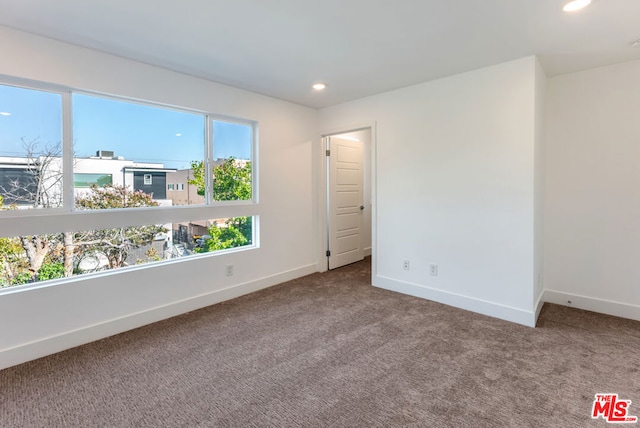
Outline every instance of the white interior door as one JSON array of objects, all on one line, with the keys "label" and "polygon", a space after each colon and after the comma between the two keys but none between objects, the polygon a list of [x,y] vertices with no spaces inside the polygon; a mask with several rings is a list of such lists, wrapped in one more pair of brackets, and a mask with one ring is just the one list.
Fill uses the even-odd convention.
[{"label": "white interior door", "polygon": [[331,137],[326,140],[329,151],[328,162],[329,166],[328,201],[329,269],[333,269],[362,260],[364,256],[363,241],[362,237],[363,231],[363,142],[348,140],[337,137]]}]

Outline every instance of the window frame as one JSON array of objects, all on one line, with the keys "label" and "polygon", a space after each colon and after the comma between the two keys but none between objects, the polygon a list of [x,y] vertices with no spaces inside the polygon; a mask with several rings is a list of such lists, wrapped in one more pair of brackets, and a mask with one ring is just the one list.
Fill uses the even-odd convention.
[{"label": "window frame", "polygon": [[[0,85],[54,93],[61,96],[62,110],[62,206],[42,209],[23,209],[0,211],[0,237],[8,237],[77,231],[115,227],[125,227],[155,223],[186,222],[201,218],[253,217],[253,237],[251,245],[200,254],[183,259],[174,259],[146,264],[134,268],[146,268],[162,263],[172,263],[189,260],[193,257],[210,257],[237,251],[245,251],[260,247],[260,227],[259,182],[258,121],[240,118],[184,107],[130,97],[77,89],[72,87],[5,75],[0,75]],[[205,123],[204,154],[206,196],[204,205],[164,206],[94,210],[75,210],[73,138],[72,97],[73,93],[116,100],[122,102],[134,103],[186,113],[202,115]],[[214,201],[212,193],[212,166],[214,147],[212,124],[214,120],[247,125],[251,127],[252,198],[247,200]],[[69,281],[87,278],[94,275],[115,274],[123,270],[117,269],[112,271],[108,271],[57,280],[53,280],[0,290],[0,294]]]}]

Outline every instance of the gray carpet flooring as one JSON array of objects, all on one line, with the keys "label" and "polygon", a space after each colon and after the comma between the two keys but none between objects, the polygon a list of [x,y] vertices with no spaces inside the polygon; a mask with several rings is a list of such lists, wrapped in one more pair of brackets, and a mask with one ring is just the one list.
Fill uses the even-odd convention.
[{"label": "gray carpet flooring", "polygon": [[370,286],[370,259],[362,262],[328,273],[316,274],[28,363],[0,371],[0,426],[5,427],[513,427],[568,427],[607,426],[606,421],[590,419],[594,393],[613,392],[631,401],[630,414],[640,416],[640,323],[549,304],[544,305],[536,330]]}]

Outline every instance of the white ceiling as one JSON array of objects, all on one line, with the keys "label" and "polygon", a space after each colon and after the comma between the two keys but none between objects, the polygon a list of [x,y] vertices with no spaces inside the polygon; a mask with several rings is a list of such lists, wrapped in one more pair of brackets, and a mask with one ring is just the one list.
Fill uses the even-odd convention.
[{"label": "white ceiling", "polygon": [[[633,41],[640,38],[640,0],[594,0],[588,8],[573,14],[562,12],[563,0],[183,0],[0,0],[0,25],[22,30],[171,69],[312,107],[322,107],[534,54],[538,55],[545,71],[550,76],[640,58],[640,48],[630,47]],[[313,93],[310,85],[318,80],[329,85],[323,93]]]}]

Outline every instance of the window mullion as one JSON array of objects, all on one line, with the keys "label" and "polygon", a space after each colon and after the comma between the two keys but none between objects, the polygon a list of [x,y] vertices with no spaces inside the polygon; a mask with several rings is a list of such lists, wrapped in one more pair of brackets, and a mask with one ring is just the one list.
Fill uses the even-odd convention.
[{"label": "window mullion", "polygon": [[258,188],[259,184],[258,175],[259,162],[257,162],[258,154],[258,132],[256,124],[252,122],[252,126],[251,167],[251,171],[252,175],[251,180],[251,185],[252,195],[251,199],[253,203],[259,203],[259,193]]},{"label": "window mullion", "polygon": [[206,143],[204,168],[205,186],[205,200],[207,205],[211,205],[213,201],[213,172],[212,174],[213,156],[214,151],[213,148],[213,131],[212,120],[210,116],[206,114],[205,137]]},{"label": "window mullion", "polygon": [[72,114],[72,101],[71,92],[67,91],[62,94],[62,147],[63,197],[63,206],[66,211],[73,211],[74,207],[74,183],[73,176],[74,162]]}]

